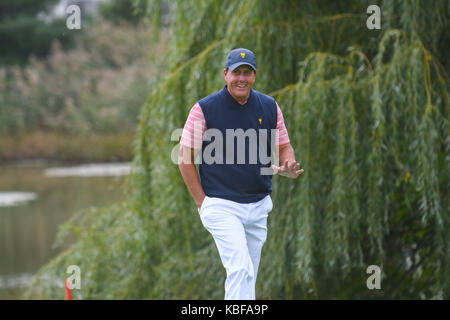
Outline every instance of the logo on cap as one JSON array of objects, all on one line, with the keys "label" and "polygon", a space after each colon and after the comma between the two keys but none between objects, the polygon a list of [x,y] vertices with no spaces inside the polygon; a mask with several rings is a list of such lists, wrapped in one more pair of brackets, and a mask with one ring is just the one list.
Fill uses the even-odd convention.
[{"label": "logo on cap", "polygon": [[245,58],[245,54],[246,53],[242,52],[240,53],[242,58]]}]

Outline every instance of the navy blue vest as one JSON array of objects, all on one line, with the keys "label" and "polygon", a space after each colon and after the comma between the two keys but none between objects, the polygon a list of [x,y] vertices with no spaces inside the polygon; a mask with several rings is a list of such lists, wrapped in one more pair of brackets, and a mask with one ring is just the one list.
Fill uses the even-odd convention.
[{"label": "navy blue vest", "polygon": [[[206,120],[207,133],[214,129],[216,133],[221,132],[223,139],[223,150],[217,150],[212,146],[207,149],[215,159],[222,159],[210,164],[204,160],[205,148],[216,140],[214,135],[210,137],[211,141],[203,141],[202,148],[203,157],[199,166],[199,173],[201,184],[207,196],[227,199],[241,203],[247,203],[259,201],[272,192],[272,175],[261,175],[261,168],[270,167],[271,163],[265,159],[261,162],[260,153],[260,147],[266,156],[270,158],[271,146],[271,129],[276,129],[277,119],[277,107],[274,99],[251,88],[249,97],[245,105],[240,104],[230,95],[226,85],[223,89],[198,101]],[[240,129],[245,132],[249,129],[255,130],[258,143],[256,145],[256,156],[254,147],[249,146],[249,139],[245,137],[245,164],[238,163],[238,139],[234,136],[234,158],[227,157],[226,129]],[[266,129],[267,142],[259,142],[259,129]]]}]

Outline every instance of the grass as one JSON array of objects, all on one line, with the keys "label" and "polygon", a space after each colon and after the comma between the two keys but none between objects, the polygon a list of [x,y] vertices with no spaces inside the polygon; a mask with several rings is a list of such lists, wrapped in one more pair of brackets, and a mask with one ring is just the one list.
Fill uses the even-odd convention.
[{"label": "grass", "polygon": [[130,161],[133,156],[133,141],[135,133],[131,132],[106,133],[89,135],[63,134],[55,132],[35,131],[17,136],[0,136],[0,162],[12,162],[20,160],[29,160],[42,159],[67,163],[86,162]]}]

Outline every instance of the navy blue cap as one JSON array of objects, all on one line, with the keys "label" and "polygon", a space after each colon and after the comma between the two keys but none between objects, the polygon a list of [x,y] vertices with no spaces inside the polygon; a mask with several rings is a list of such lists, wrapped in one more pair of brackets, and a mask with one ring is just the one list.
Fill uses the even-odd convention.
[{"label": "navy blue cap", "polygon": [[238,67],[242,65],[248,65],[254,69],[256,72],[256,61],[255,56],[253,52],[247,49],[243,48],[239,48],[231,51],[227,57],[225,67],[230,69],[230,71],[232,71]]}]

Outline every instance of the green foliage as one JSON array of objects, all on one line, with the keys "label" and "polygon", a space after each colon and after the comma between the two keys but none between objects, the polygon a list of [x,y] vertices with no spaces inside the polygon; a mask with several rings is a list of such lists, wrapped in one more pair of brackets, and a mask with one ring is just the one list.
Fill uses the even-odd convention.
[{"label": "green foliage", "polygon": [[102,16],[113,23],[119,23],[122,19],[135,25],[139,24],[146,15],[146,10],[147,2],[144,0],[114,0],[116,1],[107,2],[100,4],[100,11]]},{"label": "green foliage", "polygon": [[77,32],[67,33],[63,32],[67,29],[65,25],[65,20],[61,19],[55,20],[51,22],[46,22],[43,18],[44,15],[48,15],[53,7],[59,1],[55,0],[32,1],[34,0],[3,0],[0,5],[0,42],[2,46],[0,53],[0,65],[11,65],[15,64],[22,65],[26,63],[31,55],[42,58],[49,53],[53,40],[59,40],[65,48],[71,45],[73,36]]},{"label": "green foliage", "polygon": [[448,1],[434,1],[430,2],[422,1],[391,1],[392,3],[386,2],[382,7],[383,23],[386,28],[391,29],[400,29],[409,30],[411,36],[420,40],[436,59],[445,66],[447,71],[450,67],[450,53],[447,48],[450,41],[450,34],[445,31],[450,29],[450,6]]},{"label": "green foliage", "polygon": [[99,19],[96,24],[90,27],[89,31],[77,38],[75,49],[63,51],[59,43],[55,42],[47,59],[30,59],[28,65],[21,67],[0,68],[0,134],[16,135],[36,130],[41,130],[81,134],[104,133],[123,131],[134,131],[139,111],[151,87],[156,83],[157,76],[165,66],[160,56],[165,47],[165,35],[161,33],[159,39],[148,26],[140,25],[136,27],[125,23],[114,25]]},{"label": "green foliage", "polygon": [[[42,269],[27,294],[29,298],[61,297],[62,290],[44,279],[56,279],[70,263],[79,264],[89,280],[80,290],[81,298],[222,299],[225,275],[212,239],[201,225],[195,206],[171,157],[179,136],[171,139],[174,130],[183,126],[190,108],[200,98],[220,89],[224,83],[221,73],[226,55],[231,48],[246,47],[255,51],[259,67],[255,89],[269,93],[276,98],[283,111],[292,146],[306,173],[296,180],[275,176],[273,180],[274,209],[269,217],[269,235],[263,251],[257,288],[257,299],[345,299],[376,298],[391,299],[419,298],[449,299],[449,207],[447,191],[449,186],[449,81],[438,58],[443,49],[439,43],[448,21],[448,1],[437,1],[435,6],[428,7],[426,1],[402,2],[402,9],[415,5],[425,9],[403,17],[395,29],[382,25],[382,31],[371,31],[365,28],[367,1],[350,1],[348,7],[332,1],[311,2],[285,1],[223,1],[205,0],[196,2],[174,1],[171,8],[171,52],[167,59],[171,66],[167,75],[151,93],[140,115],[139,132],[135,142],[134,171],[127,186],[128,202],[98,211],[86,212],[81,223],[68,223],[63,230],[72,230],[77,237],[74,247]],[[422,13],[437,24],[428,40],[437,51],[437,56],[421,40],[421,33],[411,27],[415,21],[423,21]],[[382,290],[374,292],[366,288],[366,268],[373,264],[382,267]],[[397,5],[383,1],[383,21],[394,21]],[[131,243],[127,232],[136,235]],[[131,257],[123,256],[131,248]]]}]

